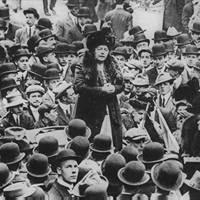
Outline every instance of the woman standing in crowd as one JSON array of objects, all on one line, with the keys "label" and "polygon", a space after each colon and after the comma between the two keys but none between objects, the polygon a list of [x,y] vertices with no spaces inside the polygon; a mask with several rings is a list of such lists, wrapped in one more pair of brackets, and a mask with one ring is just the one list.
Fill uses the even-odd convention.
[{"label": "woman standing in crowd", "polygon": [[88,50],[85,54],[82,64],[78,65],[75,72],[75,89],[79,96],[77,104],[76,118],[82,118],[91,129],[92,135],[91,139],[93,139],[95,135],[99,134],[101,129],[102,123],[106,114],[108,109],[112,126],[112,132],[113,142],[116,149],[117,150],[121,149],[121,143],[120,141],[122,137],[121,126],[121,118],[120,111],[116,95],[121,92],[122,88],[123,79],[118,66],[115,60],[110,56],[110,52],[111,48],[114,44],[112,36],[108,36],[102,31],[97,31],[89,36],[87,40],[87,46]]}]

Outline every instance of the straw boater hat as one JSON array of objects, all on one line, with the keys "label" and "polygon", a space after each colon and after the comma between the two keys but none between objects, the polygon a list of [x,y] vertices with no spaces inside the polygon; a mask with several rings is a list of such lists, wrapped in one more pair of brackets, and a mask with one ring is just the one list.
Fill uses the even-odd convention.
[{"label": "straw boater hat", "polygon": [[172,78],[170,74],[166,72],[162,72],[164,73],[159,74],[155,82],[155,86],[157,86],[165,82],[168,82],[173,83],[174,79],[175,78]]}]

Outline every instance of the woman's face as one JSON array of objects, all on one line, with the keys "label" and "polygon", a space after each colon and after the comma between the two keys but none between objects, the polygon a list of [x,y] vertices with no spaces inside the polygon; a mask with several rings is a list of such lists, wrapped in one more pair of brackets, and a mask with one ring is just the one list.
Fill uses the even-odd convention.
[{"label": "woman's face", "polygon": [[109,50],[107,46],[105,45],[100,45],[96,47],[94,53],[95,59],[100,62],[104,62],[106,59],[109,53]]}]

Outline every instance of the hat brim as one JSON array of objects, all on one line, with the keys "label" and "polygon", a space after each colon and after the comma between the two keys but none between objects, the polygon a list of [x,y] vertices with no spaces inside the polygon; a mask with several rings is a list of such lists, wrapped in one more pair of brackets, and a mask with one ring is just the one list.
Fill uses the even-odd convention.
[{"label": "hat brim", "polygon": [[111,151],[115,148],[106,149],[108,150],[103,150],[95,149],[93,144],[90,144],[90,147],[89,147],[91,151],[93,151],[99,153],[108,153],[113,152]]},{"label": "hat brim", "polygon": [[15,88],[19,87],[15,84],[11,85],[9,85],[2,88],[0,88],[0,92],[1,91],[9,89],[13,88],[17,87]]},{"label": "hat brim", "polygon": [[200,30],[197,30],[192,28],[192,29],[189,30],[194,33],[200,34]]},{"label": "hat brim", "polygon": [[5,75],[12,73],[17,73],[19,71],[15,70],[13,70],[11,71],[2,72],[0,75],[1,78],[4,74]]},{"label": "hat brim", "polygon": [[144,154],[141,154],[137,155],[138,162],[139,161],[140,161],[145,164],[149,164],[158,163],[163,161],[166,160],[165,153],[163,157],[163,158],[157,160],[149,161],[144,160],[143,155]]},{"label": "hat brim", "polygon": [[133,41],[134,46],[135,45],[137,45],[139,43],[144,42],[148,42],[146,43],[150,44],[150,40],[148,39],[143,39],[145,40],[135,41],[137,42]]},{"label": "hat brim", "polygon": [[25,153],[20,153],[19,155],[14,161],[8,162],[2,160],[2,162],[3,162],[8,165],[11,165],[19,162],[25,157]]},{"label": "hat brim", "polygon": [[167,80],[157,82],[153,85],[158,86],[161,84],[167,82],[171,82],[172,84],[175,79],[173,78],[169,78],[171,79],[165,79]]},{"label": "hat brim", "polygon": [[11,108],[17,106],[22,105],[28,101],[25,100],[21,100],[21,101],[10,103],[9,103],[4,107],[8,108]]},{"label": "hat brim", "polygon": [[182,46],[187,45],[192,43],[192,41],[189,41],[185,43],[180,43],[174,44],[177,46]]},{"label": "hat brim", "polygon": [[145,173],[141,180],[136,182],[131,182],[126,179],[125,178],[123,175],[125,168],[124,166],[123,168],[118,171],[118,177],[121,182],[127,185],[134,186],[138,186],[142,185],[146,183],[150,180],[150,176],[145,172]]},{"label": "hat brim", "polygon": [[12,58],[15,59],[19,58],[25,56],[26,56],[30,58],[32,55],[33,54],[27,54],[29,53],[25,54],[22,54],[16,55]]},{"label": "hat brim", "polygon": [[66,156],[68,157],[57,158],[56,162],[57,160],[57,163],[60,163],[67,160],[73,160],[77,161],[78,164],[80,164],[82,160],[82,158],[78,156]]},{"label": "hat brim", "polygon": [[39,78],[43,78],[43,76],[39,74],[37,74],[37,73],[32,71],[28,71],[29,74],[30,72],[30,74],[38,77]]},{"label": "hat brim", "polygon": [[27,168],[27,163],[25,166],[27,173],[33,177],[39,178],[48,176],[51,172],[51,168],[49,164],[47,171],[45,173],[41,174],[35,174],[29,171],[28,166]]},{"label": "hat brim", "polygon": [[167,52],[162,52],[164,53],[152,54],[153,59],[154,58],[160,56],[168,55],[167,54]]},{"label": "hat brim", "polygon": [[161,189],[166,190],[164,191],[169,191],[176,190],[180,188],[184,182],[184,180],[186,177],[186,175],[185,174],[181,172],[177,180],[175,185],[170,186],[162,185],[158,180],[155,174],[159,173],[158,172],[158,170],[159,164],[155,164],[157,165],[154,165],[151,171],[151,177],[154,183]]},{"label": "hat brim", "polygon": [[54,76],[56,77],[42,77],[46,80],[51,80],[56,79],[60,79],[60,77],[58,76]]},{"label": "hat brim", "polygon": [[14,178],[15,178],[15,174],[11,171],[10,170],[10,174],[7,180],[6,179],[6,183],[5,183],[1,185],[0,184],[0,189],[4,188],[5,187],[10,183],[11,183]]},{"label": "hat brim", "polygon": [[184,54],[184,52],[181,54],[186,55],[200,55],[200,53],[196,52],[185,52]]},{"label": "hat brim", "polygon": [[169,38],[160,38],[158,39],[152,38],[153,41],[156,42],[164,41],[165,42],[169,40]]},{"label": "hat brim", "polygon": [[[86,126],[86,132],[85,132],[85,135],[83,137],[89,138],[91,136],[91,129],[88,126]],[[65,132],[66,132],[67,137],[69,140],[72,140],[74,137],[72,137],[69,135],[69,132],[68,129],[69,127],[67,126],[65,127]],[[76,137],[76,136],[75,137]]]},{"label": "hat brim", "polygon": [[[45,155],[49,158],[53,158],[53,157],[57,156],[60,150],[59,147],[56,151],[49,155],[43,154]],[[39,151],[39,147],[37,145],[33,150],[33,154],[38,153],[44,154],[43,153]]]}]

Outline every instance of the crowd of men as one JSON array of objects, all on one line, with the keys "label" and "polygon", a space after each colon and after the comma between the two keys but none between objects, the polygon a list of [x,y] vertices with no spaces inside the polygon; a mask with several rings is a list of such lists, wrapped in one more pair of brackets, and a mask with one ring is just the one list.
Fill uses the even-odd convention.
[{"label": "crowd of men", "polygon": [[[180,32],[179,26],[174,28],[173,24],[162,30],[155,30],[154,38],[146,38],[145,31],[140,24],[133,26],[132,9],[128,2],[123,0],[109,1],[100,1],[101,12],[94,9],[96,1],[88,1],[86,5],[74,0],[68,0],[66,4],[66,19],[58,20],[54,26],[49,18],[41,18],[35,7],[22,10],[26,20],[26,25],[20,27],[10,22],[9,5],[0,7],[0,172],[0,198],[5,200],[30,199],[68,200],[73,199],[98,200],[118,199],[123,200],[154,200],[163,199],[176,200],[187,199],[196,200],[200,198],[200,102],[200,21],[194,19],[194,6],[200,6],[197,0],[186,1],[181,13],[184,32]],[[101,133],[91,137],[93,133],[83,120],[75,118],[78,95],[74,89],[74,84],[76,68],[83,62],[84,55],[87,50],[86,40],[89,36],[99,30],[95,23],[100,20],[100,29],[111,36],[115,42],[110,53],[117,63],[123,76],[123,88],[118,98],[121,114],[122,134],[122,148],[118,151],[113,144],[111,134],[107,132],[109,124],[109,115],[105,117]],[[188,20],[184,20],[187,12]],[[47,9],[44,14],[49,15]]]}]

